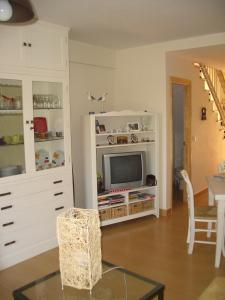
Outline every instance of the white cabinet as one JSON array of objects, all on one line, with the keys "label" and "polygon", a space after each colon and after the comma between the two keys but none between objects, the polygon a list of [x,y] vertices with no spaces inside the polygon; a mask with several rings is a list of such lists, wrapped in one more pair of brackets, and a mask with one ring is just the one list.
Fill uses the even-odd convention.
[{"label": "white cabinet", "polygon": [[0,28],[0,39],[1,43],[0,52],[0,64],[2,65],[21,66],[23,62],[25,53],[24,53],[22,44],[23,38],[23,34],[22,29],[21,27],[7,26],[1,25]]},{"label": "white cabinet", "polygon": [[[85,199],[87,208],[94,208],[98,209],[102,225],[107,225],[152,214],[159,217],[159,186],[158,177],[159,164],[158,159],[159,147],[158,118],[157,114],[142,112],[123,111],[121,112],[112,112],[97,114],[86,116],[84,125],[85,153],[85,174],[86,192]],[[104,190],[104,186],[106,174],[103,174],[104,167],[103,158],[106,154],[117,157],[129,154],[134,155],[144,153],[145,161],[138,165],[143,172],[138,180],[142,179],[143,183],[138,183],[137,186],[133,187],[133,176],[129,176],[126,181],[122,175],[116,175],[112,175],[123,171],[123,168],[115,167],[115,161],[111,160],[109,164],[114,165],[115,171],[111,165],[110,170],[112,178],[111,183],[120,183],[118,187]],[[146,175],[151,175],[155,182],[146,185]],[[99,190],[103,183],[103,191]],[[137,170],[134,164],[133,171]],[[132,163],[131,159],[126,161]],[[131,168],[127,168],[130,173]],[[118,180],[114,177],[118,176]]]},{"label": "white cabinet", "polygon": [[68,62],[68,34],[67,29],[61,28],[60,27],[43,22],[40,21],[34,24],[19,27],[5,26],[4,25],[0,26],[0,37],[1,41],[0,58],[0,64],[12,66],[19,66],[42,69],[55,70],[65,70]]},{"label": "white cabinet", "polygon": [[1,40],[0,59],[0,66],[1,70],[0,77],[0,270],[57,246],[56,231],[56,217],[62,211],[74,206],[73,199],[73,190],[71,156],[70,113],[69,104],[68,69],[65,64],[68,60],[67,45],[67,30],[54,25],[38,22],[37,24],[20,27],[1,26],[0,35]]}]

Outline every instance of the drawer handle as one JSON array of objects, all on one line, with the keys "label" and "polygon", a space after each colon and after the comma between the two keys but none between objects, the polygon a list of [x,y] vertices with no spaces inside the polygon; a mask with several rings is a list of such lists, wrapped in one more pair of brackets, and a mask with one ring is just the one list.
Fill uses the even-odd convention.
[{"label": "drawer handle", "polygon": [[59,193],[55,193],[54,196],[58,196],[63,194],[63,192],[57,192]]},{"label": "drawer handle", "polygon": [[60,206],[60,207],[55,208],[55,211],[60,210],[64,208],[64,206]]},{"label": "drawer handle", "polygon": [[9,209],[13,207],[14,206],[10,205],[8,206],[2,207],[1,210],[4,210]]},{"label": "drawer handle", "polygon": [[4,223],[2,226],[4,227],[9,226],[14,224],[14,222],[7,222],[9,223]]},{"label": "drawer handle", "polygon": [[54,181],[53,184],[58,184],[63,182],[63,180],[57,180],[59,181]]},{"label": "drawer handle", "polygon": [[11,192],[8,192],[0,194],[0,197],[11,195]]},{"label": "drawer handle", "polygon": [[15,239],[14,241],[9,242],[4,244],[4,246],[8,246],[16,243]]}]

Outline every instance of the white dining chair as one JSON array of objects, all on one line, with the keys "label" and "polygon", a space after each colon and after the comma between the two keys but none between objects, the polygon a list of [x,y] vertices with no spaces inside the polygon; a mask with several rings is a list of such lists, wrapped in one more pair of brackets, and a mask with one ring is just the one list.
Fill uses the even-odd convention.
[{"label": "white dining chair", "polygon": [[218,172],[221,173],[225,173],[225,161],[221,162],[218,166]]},{"label": "white dining chair", "polygon": [[[187,172],[188,171],[182,169],[181,174],[186,184],[187,197],[189,217],[188,233],[187,238],[187,242],[189,245],[188,250],[188,254],[192,254],[194,245],[194,243],[211,244],[216,244],[216,242],[210,241],[208,239],[204,240],[199,240],[195,239],[195,233],[198,232],[206,232],[207,234],[207,238],[209,238],[210,237],[212,232],[216,233],[217,211],[217,210],[216,206],[207,206],[195,207],[194,202],[194,197],[192,185]],[[196,228],[196,223],[201,223],[205,223],[209,226],[206,228]],[[213,224],[215,224],[215,228],[213,229],[212,223]]]}]

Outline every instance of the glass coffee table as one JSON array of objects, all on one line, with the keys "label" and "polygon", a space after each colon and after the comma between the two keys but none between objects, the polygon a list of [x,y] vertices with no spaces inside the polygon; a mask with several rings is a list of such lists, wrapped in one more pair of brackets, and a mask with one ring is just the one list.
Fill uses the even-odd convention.
[{"label": "glass coffee table", "polygon": [[164,285],[152,280],[136,274],[107,262],[103,262],[103,275],[101,280],[94,287],[91,292],[87,290],[79,290],[65,285],[62,291],[60,272],[56,271],[30,283],[14,291],[13,294],[14,300],[63,300],[129,300],[137,300],[158,299],[163,300],[164,296]]}]

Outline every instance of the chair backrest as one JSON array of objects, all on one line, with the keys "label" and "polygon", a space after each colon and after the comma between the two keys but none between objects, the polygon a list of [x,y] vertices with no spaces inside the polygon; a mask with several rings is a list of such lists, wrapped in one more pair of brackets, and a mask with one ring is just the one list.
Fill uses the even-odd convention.
[{"label": "chair backrest", "polygon": [[218,166],[218,172],[220,173],[224,173],[225,171],[225,161],[221,162]]},{"label": "chair backrest", "polygon": [[190,220],[194,222],[194,199],[193,188],[187,172],[186,170],[182,170],[181,173],[182,176],[186,184],[187,197],[189,213]]}]

